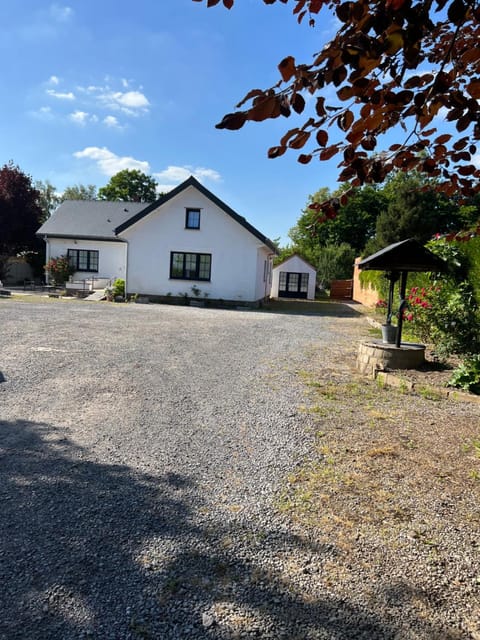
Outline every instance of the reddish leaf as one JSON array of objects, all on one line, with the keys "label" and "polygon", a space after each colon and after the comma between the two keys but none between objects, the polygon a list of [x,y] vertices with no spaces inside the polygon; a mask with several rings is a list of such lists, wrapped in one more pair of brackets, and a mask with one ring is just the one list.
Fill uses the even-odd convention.
[{"label": "reddish leaf", "polygon": [[247,118],[245,112],[236,112],[234,113],[226,114],[220,123],[215,125],[217,129],[221,129],[236,130],[241,128],[244,124]]},{"label": "reddish leaf", "polygon": [[297,135],[300,130],[297,128],[295,128],[290,130],[285,134],[282,137],[280,141],[280,145],[286,145],[291,138],[295,135]]},{"label": "reddish leaf", "polygon": [[454,143],[453,148],[457,151],[459,151],[465,148],[469,142],[469,138],[467,137],[463,137],[456,142]]},{"label": "reddish leaf", "polygon": [[435,145],[436,144],[444,144],[448,142],[452,137],[452,135],[450,134],[443,134],[439,136],[434,140]]},{"label": "reddish leaf", "polygon": [[466,87],[467,90],[470,95],[475,99],[479,99],[480,97],[480,79],[473,79]]},{"label": "reddish leaf", "polygon": [[258,89],[254,89],[250,91],[246,94],[246,96],[236,105],[236,109],[242,107],[244,103],[252,99],[262,95],[266,96],[267,94],[262,90]]},{"label": "reddish leaf", "polygon": [[468,9],[468,6],[461,0],[454,0],[448,9],[448,20],[454,24],[458,24],[464,19]]},{"label": "reddish leaf", "polygon": [[316,111],[319,117],[323,117],[326,115],[326,111],[324,107],[325,99],[323,96],[317,98],[316,105]]},{"label": "reddish leaf", "polygon": [[276,109],[278,108],[278,115],[280,112],[280,106],[276,96],[268,96],[265,98],[257,98],[253,107],[248,112],[248,119],[259,122],[275,116]]},{"label": "reddish leaf", "polygon": [[298,160],[299,163],[304,164],[308,164],[311,160],[312,159],[312,155],[310,154],[300,154],[297,160]]},{"label": "reddish leaf", "polygon": [[464,131],[465,130],[472,124],[472,120],[469,114],[466,114],[459,119],[456,124],[456,129],[460,132]]},{"label": "reddish leaf", "polygon": [[367,135],[361,142],[361,144],[362,148],[368,151],[371,151],[375,149],[377,142],[376,138],[372,135]]},{"label": "reddish leaf", "polygon": [[235,0],[223,0],[223,2],[224,6],[228,9],[231,9],[233,7],[234,1]]},{"label": "reddish leaf", "polygon": [[286,146],[275,146],[277,147],[273,147],[268,150],[268,158],[272,159],[280,156],[284,154],[286,150]]},{"label": "reddish leaf", "polygon": [[287,82],[294,76],[296,71],[295,60],[292,56],[288,56],[282,60],[278,66],[278,68],[281,74],[283,81]]},{"label": "reddish leaf", "polygon": [[337,144],[326,148],[321,151],[320,156],[319,155],[320,160],[325,161],[330,159],[335,155],[337,154],[339,149],[339,145]]},{"label": "reddish leaf", "polygon": [[325,147],[328,141],[328,133],[324,130],[319,130],[316,135],[316,139],[319,146],[324,147]]},{"label": "reddish leaf", "polygon": [[308,140],[310,136],[310,132],[302,131],[300,131],[293,139],[289,141],[288,146],[291,148],[295,149],[299,149],[303,147]]},{"label": "reddish leaf", "polygon": [[470,164],[471,165],[460,166],[457,170],[460,175],[465,176],[473,175],[475,172],[476,168],[475,166]]},{"label": "reddish leaf", "polygon": [[295,112],[299,114],[302,113],[305,107],[305,100],[301,94],[296,93],[292,98],[291,103],[291,105]]},{"label": "reddish leaf", "polygon": [[207,0],[207,7],[211,7],[216,5],[221,1],[219,0]]},{"label": "reddish leaf", "polygon": [[343,101],[351,99],[354,95],[354,89],[350,86],[345,86],[340,89],[337,93],[338,98]]},{"label": "reddish leaf", "polygon": [[341,130],[345,132],[349,130],[354,120],[354,115],[352,111],[348,110],[347,110],[338,117],[338,125]]}]

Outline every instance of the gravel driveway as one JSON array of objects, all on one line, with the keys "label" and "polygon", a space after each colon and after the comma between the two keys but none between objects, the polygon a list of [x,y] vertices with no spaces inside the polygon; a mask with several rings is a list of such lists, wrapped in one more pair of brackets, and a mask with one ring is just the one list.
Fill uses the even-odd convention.
[{"label": "gravel driveway", "polygon": [[316,557],[333,552],[291,533],[287,521],[274,510],[275,492],[313,444],[306,414],[298,409],[304,399],[300,371],[314,350],[323,350],[326,362],[347,374],[361,336],[367,333],[366,321],[345,305],[332,305],[329,317],[175,307],[75,302],[26,303],[0,300],[1,351],[0,364],[0,495],[2,507],[0,526],[0,639],[143,638],[394,638],[381,620],[331,596],[308,600],[308,566]]}]

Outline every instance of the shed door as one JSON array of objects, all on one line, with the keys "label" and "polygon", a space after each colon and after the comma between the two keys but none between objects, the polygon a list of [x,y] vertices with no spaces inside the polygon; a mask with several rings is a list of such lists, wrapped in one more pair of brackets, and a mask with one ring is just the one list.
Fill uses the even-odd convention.
[{"label": "shed door", "polygon": [[280,272],[279,277],[279,297],[289,298],[307,298],[308,290],[308,283],[309,275],[308,273],[288,272]]}]

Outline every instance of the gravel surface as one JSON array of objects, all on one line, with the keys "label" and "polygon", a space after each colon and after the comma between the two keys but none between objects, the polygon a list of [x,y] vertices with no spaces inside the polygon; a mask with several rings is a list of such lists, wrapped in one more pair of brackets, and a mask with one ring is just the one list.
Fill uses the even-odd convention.
[{"label": "gravel surface", "polygon": [[[420,556],[413,546],[401,549],[401,562],[390,552],[382,564],[380,542],[359,525],[349,543],[356,562],[348,561],[348,544],[334,536],[331,520],[322,533],[283,507],[287,477],[293,485],[313,451],[318,450],[319,422],[334,433],[351,426],[363,399],[351,394],[336,402],[323,393],[321,413],[319,399],[307,396],[312,372],[340,388],[359,378],[353,370],[358,341],[369,334],[365,318],[346,305],[330,305],[328,317],[161,306],[52,301],[41,303],[0,300],[1,351],[0,366],[0,493],[2,512],[0,523],[0,639],[207,639],[261,638],[305,640],[479,638],[478,615],[478,495],[468,491],[470,520],[450,525],[449,556],[457,576],[456,597],[446,599],[439,590],[434,608],[428,608],[412,567]],[[448,417],[459,415],[478,420],[478,405],[463,406]],[[435,574],[442,585],[442,572],[451,580],[449,568],[441,566]],[[417,410],[424,417],[429,400],[420,398]],[[399,413],[408,398],[396,398]]]}]

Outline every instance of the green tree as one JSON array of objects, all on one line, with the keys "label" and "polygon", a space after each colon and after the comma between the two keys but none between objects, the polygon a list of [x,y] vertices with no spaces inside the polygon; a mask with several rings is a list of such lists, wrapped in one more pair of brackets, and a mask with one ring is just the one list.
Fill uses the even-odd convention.
[{"label": "green tree", "polygon": [[393,243],[410,238],[414,238],[423,243],[429,240],[433,235],[446,233],[453,229],[459,231],[462,226],[462,219],[458,203],[435,190],[435,181],[417,172],[406,173],[398,172],[388,180],[383,189],[383,193],[386,199],[387,205],[377,218],[375,237],[367,244],[366,254],[372,253]]},{"label": "green tree", "polygon": [[320,287],[326,289],[330,288],[331,280],[351,279],[353,275],[354,261],[357,253],[348,243],[342,243],[339,245],[327,245],[321,248],[315,265],[317,269],[317,281]]},{"label": "green tree", "polygon": [[39,204],[40,195],[33,185],[31,177],[23,172],[11,161],[0,168],[0,279],[5,276],[6,263],[9,256],[13,256],[20,252],[37,252],[42,250],[44,244],[35,236],[43,216],[43,212]]},{"label": "green tree", "polygon": [[54,185],[47,180],[44,182],[38,179],[35,183],[35,189],[39,192],[38,203],[42,210],[42,216],[40,222],[43,223],[48,219],[61,202],[61,200]]},{"label": "green tree", "polygon": [[368,185],[354,190],[344,205],[340,205],[337,215],[328,217],[320,214],[316,208],[311,206],[329,199],[334,198],[341,201],[345,188],[344,186],[332,194],[327,188],[322,188],[309,197],[307,204],[295,226],[290,230],[289,235],[295,249],[311,261],[315,262],[319,254],[319,248],[329,245],[339,245],[346,243],[351,246],[357,255],[361,254],[368,240],[375,235],[376,223],[380,213],[387,207],[387,198],[381,189]]},{"label": "green tree", "polygon": [[154,202],[157,198],[156,189],[157,183],[153,177],[149,176],[138,170],[134,169],[126,169],[119,172],[112,177],[107,185],[99,189],[98,196],[100,200],[124,201],[145,202]]},{"label": "green tree", "polygon": [[74,185],[66,187],[60,197],[61,202],[68,200],[95,200],[97,196],[97,191],[96,186],[91,184],[87,185],[79,184]]}]

